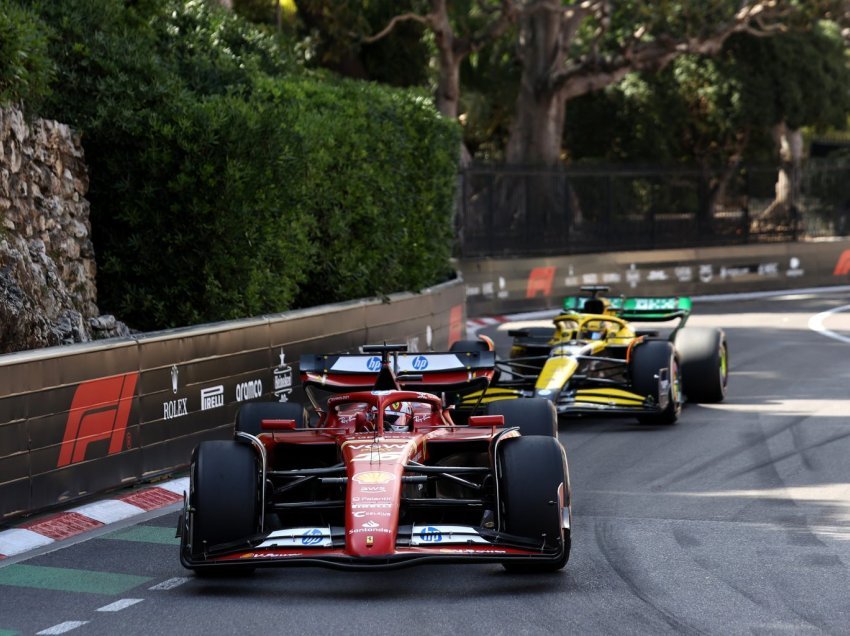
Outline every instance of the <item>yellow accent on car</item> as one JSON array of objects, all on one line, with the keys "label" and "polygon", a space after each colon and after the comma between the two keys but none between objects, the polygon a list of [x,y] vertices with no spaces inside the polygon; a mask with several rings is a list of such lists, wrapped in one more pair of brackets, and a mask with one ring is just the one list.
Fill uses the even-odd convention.
[{"label": "yellow accent on car", "polygon": [[589,389],[576,391],[575,402],[582,402],[598,404],[612,404],[632,406],[633,405],[643,405],[645,402],[645,398],[638,394],[623,390],[614,388],[604,388],[600,389]]},{"label": "yellow accent on car", "polygon": [[578,366],[578,362],[572,358],[564,356],[555,356],[547,359],[539,375],[535,385],[535,390],[553,390],[560,391],[565,384],[574,373]]},{"label": "yellow accent on car", "polygon": [[506,389],[494,387],[490,387],[485,391],[478,391],[464,395],[459,406],[473,406],[480,401],[481,403],[486,404],[491,402],[509,399],[514,399],[523,397],[522,393],[512,389]]}]

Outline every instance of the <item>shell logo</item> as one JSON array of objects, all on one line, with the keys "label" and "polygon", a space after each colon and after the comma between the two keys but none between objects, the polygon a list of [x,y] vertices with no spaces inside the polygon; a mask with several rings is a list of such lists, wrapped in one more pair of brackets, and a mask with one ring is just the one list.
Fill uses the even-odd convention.
[{"label": "shell logo", "polygon": [[384,484],[392,481],[396,478],[392,473],[381,471],[369,471],[365,472],[359,473],[353,477],[354,481],[361,484]]}]

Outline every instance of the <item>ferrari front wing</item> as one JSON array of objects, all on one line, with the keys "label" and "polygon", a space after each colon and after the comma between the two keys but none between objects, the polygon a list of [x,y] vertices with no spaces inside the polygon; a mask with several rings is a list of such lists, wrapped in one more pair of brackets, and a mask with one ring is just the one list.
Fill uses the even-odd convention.
[{"label": "ferrari front wing", "polygon": [[[524,563],[557,561],[570,546],[569,514],[564,513],[564,540],[556,547],[547,547],[527,539],[484,528],[443,524],[399,526],[395,550],[390,554],[381,554],[374,557],[348,554],[345,550],[345,527],[294,528],[276,531],[248,538],[241,542],[212,547],[202,554],[192,554],[191,546],[181,541],[180,562],[189,569],[202,570],[218,568],[243,568],[291,566],[315,566],[354,570],[394,569],[429,563],[504,563],[519,559]],[[183,527],[185,537],[189,528]]]}]

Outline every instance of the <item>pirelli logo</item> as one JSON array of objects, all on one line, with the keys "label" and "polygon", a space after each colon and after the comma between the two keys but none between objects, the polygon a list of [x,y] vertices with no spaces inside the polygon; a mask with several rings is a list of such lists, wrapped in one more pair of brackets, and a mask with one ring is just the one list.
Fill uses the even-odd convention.
[{"label": "pirelli logo", "polygon": [[201,390],[201,410],[207,410],[217,408],[224,405],[224,389],[223,385],[206,388]]},{"label": "pirelli logo", "polygon": [[58,459],[57,468],[83,461],[91,444],[100,441],[108,440],[107,455],[117,454],[125,447],[125,436],[138,377],[138,372],[98,379],[82,383],[76,389],[70,408]]}]

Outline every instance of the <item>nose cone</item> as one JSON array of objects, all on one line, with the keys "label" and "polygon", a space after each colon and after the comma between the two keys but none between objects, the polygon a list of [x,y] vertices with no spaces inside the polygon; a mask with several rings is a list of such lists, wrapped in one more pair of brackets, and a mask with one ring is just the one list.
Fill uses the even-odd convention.
[{"label": "nose cone", "polygon": [[577,361],[571,357],[561,356],[555,356],[547,359],[535,385],[535,393],[540,397],[544,397],[548,399],[553,399],[561,390],[574,373],[578,366]]},{"label": "nose cone", "polygon": [[379,438],[371,440],[345,442],[343,453],[347,464],[348,484],[346,499],[346,552],[352,556],[363,557],[379,557],[394,553],[398,526],[402,479],[404,467],[416,445],[414,439],[396,438],[388,439]]}]

